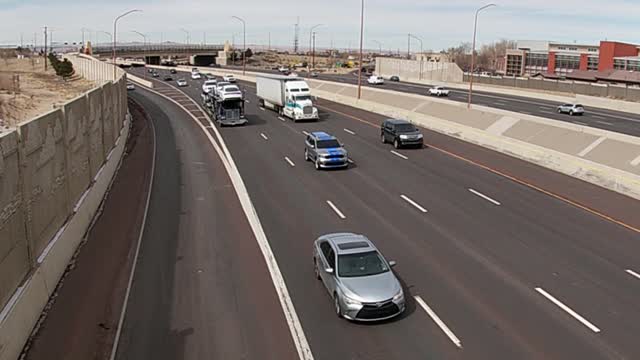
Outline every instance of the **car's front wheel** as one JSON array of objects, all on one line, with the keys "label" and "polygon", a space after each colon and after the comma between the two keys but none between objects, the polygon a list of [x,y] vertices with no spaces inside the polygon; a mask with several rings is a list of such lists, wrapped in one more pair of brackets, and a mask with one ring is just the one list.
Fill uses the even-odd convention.
[{"label": "car's front wheel", "polygon": [[569,113],[570,116],[573,116],[574,114],[573,110],[570,110]]},{"label": "car's front wheel", "polygon": [[394,148],[398,149],[400,148],[400,144],[398,139],[396,138],[394,141],[393,146],[394,144]]},{"label": "car's front wheel", "polygon": [[310,160],[309,158],[308,151],[305,147],[304,156],[305,161],[309,161]]},{"label": "car's front wheel", "polygon": [[384,134],[385,133],[381,134],[381,141],[383,144],[387,144],[385,143],[387,142]]},{"label": "car's front wheel", "polygon": [[315,162],[315,168],[316,170],[320,170],[321,169],[320,164],[318,159],[316,159]]},{"label": "car's front wheel", "polygon": [[559,107],[557,110],[558,113],[562,113],[562,111]]}]

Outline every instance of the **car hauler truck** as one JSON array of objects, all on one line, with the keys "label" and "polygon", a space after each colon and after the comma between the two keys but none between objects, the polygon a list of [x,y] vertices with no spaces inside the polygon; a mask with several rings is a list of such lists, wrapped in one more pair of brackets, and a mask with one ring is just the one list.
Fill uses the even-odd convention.
[{"label": "car hauler truck", "polygon": [[309,86],[302,78],[290,76],[274,75],[266,75],[261,74],[256,76],[257,95],[260,106],[277,111],[280,115],[288,117],[294,121],[303,120],[318,120],[318,110],[313,105]]},{"label": "car hauler truck", "polygon": [[203,92],[203,98],[206,111],[212,116],[214,120],[222,126],[231,125],[243,125],[248,122],[245,116],[244,107],[245,102],[242,91],[235,85],[229,85],[224,87],[216,93],[210,90],[207,94]]}]

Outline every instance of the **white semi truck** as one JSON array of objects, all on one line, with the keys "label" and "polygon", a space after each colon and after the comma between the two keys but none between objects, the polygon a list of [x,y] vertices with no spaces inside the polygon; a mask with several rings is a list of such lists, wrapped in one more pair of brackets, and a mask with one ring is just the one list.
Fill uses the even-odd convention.
[{"label": "white semi truck", "polygon": [[288,117],[294,121],[303,120],[318,120],[318,110],[313,105],[309,86],[304,80],[298,77],[275,75],[261,75],[256,76],[257,95],[260,106],[277,111],[280,115]]}]

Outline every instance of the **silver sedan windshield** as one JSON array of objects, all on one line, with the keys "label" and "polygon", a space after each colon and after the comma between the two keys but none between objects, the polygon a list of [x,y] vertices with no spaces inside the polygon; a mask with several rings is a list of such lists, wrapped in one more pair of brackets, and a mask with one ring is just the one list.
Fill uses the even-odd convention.
[{"label": "silver sedan windshield", "polygon": [[390,271],[386,263],[376,251],[375,251],[361,253],[338,255],[338,272],[340,277],[358,277],[375,275]]}]

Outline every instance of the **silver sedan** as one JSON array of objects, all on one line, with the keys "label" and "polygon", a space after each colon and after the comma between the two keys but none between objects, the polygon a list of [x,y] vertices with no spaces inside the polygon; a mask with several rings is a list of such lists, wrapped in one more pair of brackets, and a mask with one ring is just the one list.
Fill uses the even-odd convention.
[{"label": "silver sedan", "polygon": [[316,277],[321,280],[333,299],[335,313],[339,316],[350,320],[365,321],[377,321],[392,318],[402,313],[405,309],[405,300],[402,286],[390,268],[395,265],[394,261],[387,262],[366,236],[349,233],[337,233],[320,236],[315,242],[313,248],[313,258]]}]

